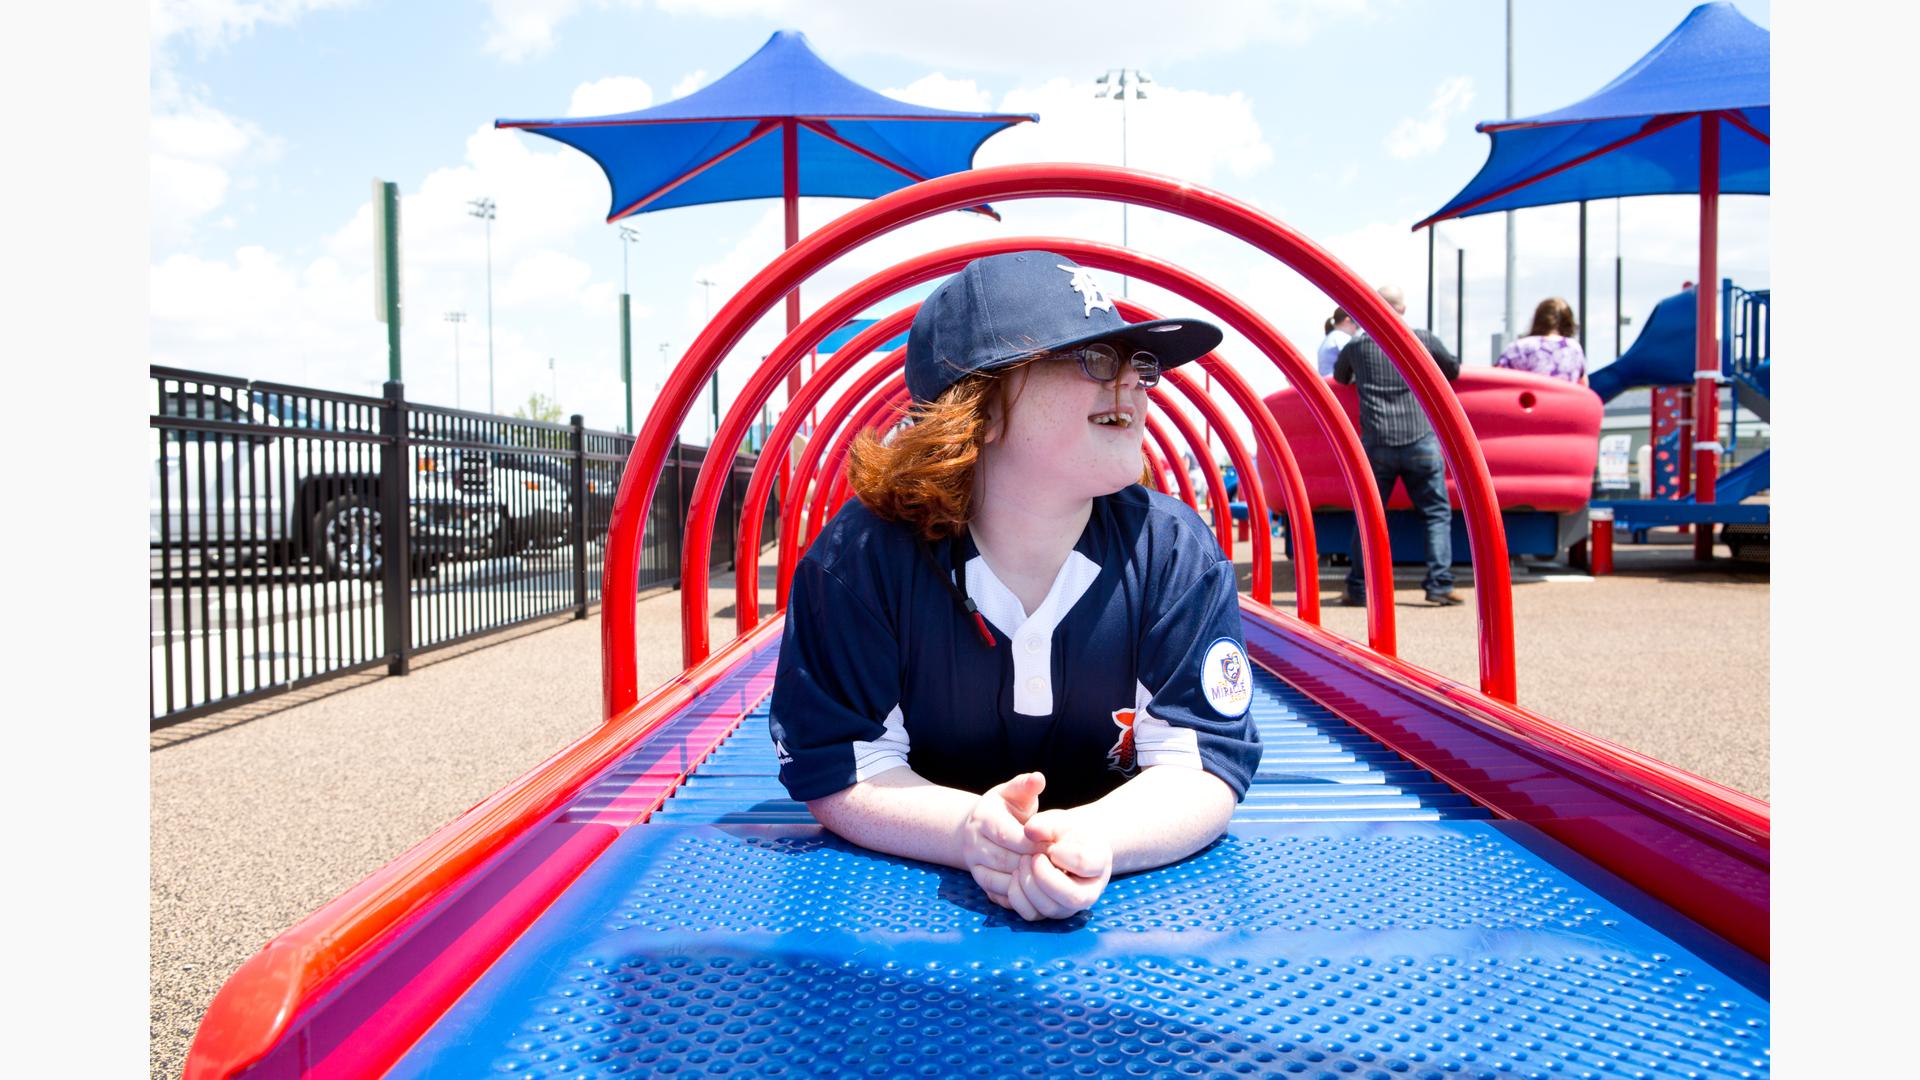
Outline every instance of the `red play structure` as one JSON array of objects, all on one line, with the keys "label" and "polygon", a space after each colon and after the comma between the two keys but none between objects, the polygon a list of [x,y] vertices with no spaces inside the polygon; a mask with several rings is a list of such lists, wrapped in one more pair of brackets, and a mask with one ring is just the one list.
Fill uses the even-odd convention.
[{"label": "red play structure", "polygon": [[[1462,367],[1452,388],[1480,446],[1504,520],[1511,553],[1552,556],[1587,535],[1587,510],[1598,453],[1597,441],[1603,409],[1600,397],[1585,387],[1536,374],[1489,367]],[[1353,508],[1332,446],[1310,427],[1310,409],[1301,391],[1289,386],[1267,397],[1266,404],[1283,429],[1300,433],[1293,444],[1310,503],[1320,518],[1319,530],[1327,534],[1322,549],[1345,553],[1350,526],[1342,513]],[[1351,423],[1358,424],[1358,401],[1353,387],[1322,380]],[[1395,532],[1395,545],[1404,560],[1419,556],[1418,528],[1412,522]],[[1403,487],[1396,487],[1388,511],[1408,510],[1411,504]],[[1447,484],[1450,501],[1458,507],[1464,501],[1460,486],[1450,469]],[[1260,478],[1270,488],[1278,477],[1263,458]]]},{"label": "red play structure", "polygon": [[[885,195],[842,216],[778,256],[719,311],[677,366],[646,419],[619,488],[605,557],[603,724],[271,942],[232,977],[211,1006],[189,1056],[186,1076],[453,1075],[455,1055],[475,1041],[460,1024],[523,1015],[533,1002],[492,997],[515,972],[558,978],[557,936],[635,918],[631,889],[690,862],[655,859],[629,876],[622,854],[696,834],[719,878],[702,917],[727,907],[727,889],[781,885],[737,859],[833,857],[833,846],[779,847],[795,828],[818,838],[800,807],[783,809],[788,825],[650,825],[727,745],[766,752],[764,731],[742,727],[768,694],[784,620],[758,616],[759,519],[803,416],[826,401],[819,436],[809,441],[781,510],[779,603],[805,541],[845,495],[840,463],[852,431],[894,423],[901,402],[898,352],[846,383],[858,362],[909,324],[912,308],[881,319],[834,353],[787,404],[760,457],[741,519],[736,637],[717,646],[708,637],[708,561],[687,558],[681,588],[685,671],[644,692],[637,679],[635,605],[640,538],[670,444],[710,376],[748,328],[838,255],[912,221],[984,202],[1067,196],[1126,202],[1190,217],[1252,244],[1310,279],[1382,343],[1437,430],[1474,552],[1503,551],[1502,498],[1488,461],[1507,450],[1492,430],[1477,436],[1461,403],[1394,311],[1326,251],[1248,204],[1183,182],[1102,165],[1017,165],[949,175]],[[1224,441],[1259,516],[1270,503],[1290,515],[1295,556],[1310,566],[1316,548],[1310,511],[1337,475],[1358,515],[1369,604],[1365,646],[1320,628],[1316,574],[1302,574],[1294,612],[1274,610],[1267,575],[1272,537],[1253,529],[1253,595],[1241,598],[1247,650],[1263,673],[1395,767],[1422,769],[1435,788],[1492,822],[1464,821],[1459,832],[1365,823],[1373,847],[1410,836],[1426,865],[1487,857],[1497,894],[1523,859],[1547,859],[1636,897],[1606,925],[1643,918],[1741,954],[1728,964],[1763,963],[1767,952],[1770,815],[1766,804],[1518,707],[1510,585],[1505,557],[1477,560],[1478,690],[1398,660],[1385,518],[1346,403],[1257,311],[1190,271],[1125,248],[1055,237],[1016,236],[935,250],[869,277],[826,302],[782,341],[733,400],[695,485],[684,551],[707,551],[732,448],[815,344],[877,302],[991,253],[1039,248],[1162,286],[1241,333],[1297,387],[1297,407],[1271,411],[1218,355],[1200,361],[1251,421],[1256,447],[1242,445],[1225,415],[1184,372],[1172,371],[1158,394],[1187,397]],[[650,931],[591,946],[583,988],[616,995],[658,979],[660,1005],[607,1010],[608,1038],[544,1034],[580,999],[556,998],[497,1050],[481,1048],[473,1068],[519,1069],[517,1054],[579,1054],[643,1074],[648,1054],[706,1055],[701,1043],[621,1042],[620,1024],[646,1025],[648,1010],[679,1009],[648,951],[666,948],[660,971],[733,940],[716,929],[679,946]],[[1014,966],[1038,939],[985,923],[936,957],[941,965],[1002,950]],[[861,952],[907,947],[841,930],[809,936],[844,972]],[[1177,410],[1147,436],[1163,461],[1204,440]],[[581,889],[598,881],[619,891],[624,917],[587,913]],[[1555,408],[1553,391],[1496,379],[1486,393],[1536,393],[1535,408]],[[991,972],[975,978],[974,1011],[1006,998]],[[1664,979],[1670,948],[1620,978]],[[795,889],[834,889],[846,874],[793,878]],[[1272,825],[1233,826],[1245,843],[1273,842]],[[817,894],[785,897],[798,917],[823,907]],[[785,963],[763,937],[751,963]],[[1738,988],[1718,991],[1764,1014],[1764,1004]],[[1358,876],[1337,887],[1362,893],[1384,885]],[[806,1004],[772,999],[733,1015]],[[1118,952],[1122,983],[1143,962]],[[1485,951],[1481,914],[1463,919]],[[1231,952],[1245,928],[1206,947]],[[1212,470],[1206,489],[1224,506],[1220,477]],[[1120,301],[1129,320],[1154,313]],[[582,1032],[601,1023],[581,1005]],[[1242,895],[1267,888],[1223,880]],[[1688,980],[1725,979],[1698,966]],[[801,1026],[788,1046],[810,1046]]]}]

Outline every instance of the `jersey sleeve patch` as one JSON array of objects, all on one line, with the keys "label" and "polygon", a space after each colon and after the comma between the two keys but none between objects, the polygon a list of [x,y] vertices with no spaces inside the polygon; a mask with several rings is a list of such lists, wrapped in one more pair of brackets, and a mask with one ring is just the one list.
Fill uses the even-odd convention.
[{"label": "jersey sleeve patch", "polygon": [[1235,718],[1246,714],[1251,702],[1251,680],[1246,656],[1240,645],[1230,637],[1214,640],[1205,653],[1199,680],[1208,703],[1223,717]]}]

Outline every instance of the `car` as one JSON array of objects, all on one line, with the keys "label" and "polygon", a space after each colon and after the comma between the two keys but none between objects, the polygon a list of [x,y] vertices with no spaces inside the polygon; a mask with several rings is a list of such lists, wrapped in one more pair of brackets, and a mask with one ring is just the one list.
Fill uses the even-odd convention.
[{"label": "car", "polygon": [[[383,571],[381,483],[378,448],[365,440],[300,437],[300,432],[373,434],[364,423],[312,418],[297,401],[275,392],[188,382],[162,387],[158,415],[210,422],[206,431],[159,426],[150,471],[150,545],[168,567],[185,571],[200,563],[227,567],[316,565],[330,578],[377,580]],[[409,544],[415,569],[430,573],[440,562],[481,555],[500,524],[497,508],[473,489],[486,486],[415,465],[409,493]]]},{"label": "car", "polygon": [[[487,554],[498,556],[546,553],[567,544],[574,510],[571,491],[573,463],[563,454],[543,453],[496,439],[483,439],[480,443],[501,449],[479,449],[469,443],[455,447],[422,449],[422,469],[485,478],[484,489],[469,487],[473,494],[487,499],[498,516],[487,546]],[[606,495],[610,509],[611,492]]]}]

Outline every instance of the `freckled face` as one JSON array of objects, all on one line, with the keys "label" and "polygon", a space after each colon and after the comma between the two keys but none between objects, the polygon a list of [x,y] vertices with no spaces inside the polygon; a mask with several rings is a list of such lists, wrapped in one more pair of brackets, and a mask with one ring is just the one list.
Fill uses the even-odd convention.
[{"label": "freckled face", "polygon": [[1128,367],[1116,380],[1102,384],[1086,377],[1074,360],[1048,359],[1035,362],[1010,376],[1007,398],[1014,399],[1007,423],[989,445],[989,454],[1013,474],[1072,498],[1091,498],[1111,494],[1139,481],[1143,465],[1141,446],[1148,407],[1148,393],[1139,386],[1139,375]]}]

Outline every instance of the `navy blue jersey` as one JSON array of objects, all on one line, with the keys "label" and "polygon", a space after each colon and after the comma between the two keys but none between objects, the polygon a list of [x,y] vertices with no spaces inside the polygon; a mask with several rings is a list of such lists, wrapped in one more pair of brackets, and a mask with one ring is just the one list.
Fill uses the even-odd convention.
[{"label": "navy blue jersey", "polygon": [[[1177,500],[1136,485],[1093,501],[1090,519],[1043,602],[1029,616],[966,537],[922,550],[909,527],[880,519],[854,499],[827,525],[795,570],[771,706],[771,728],[783,783],[794,800],[815,800],[904,764],[932,783],[979,792],[1032,769],[1046,774],[1042,807],[1072,807],[1097,799],[1147,766],[1167,764],[1206,769],[1243,797],[1261,754],[1250,716],[1251,675],[1243,646],[1234,567],[1196,512]],[[957,562],[965,563],[967,592],[995,631],[989,648],[942,578]]]}]

